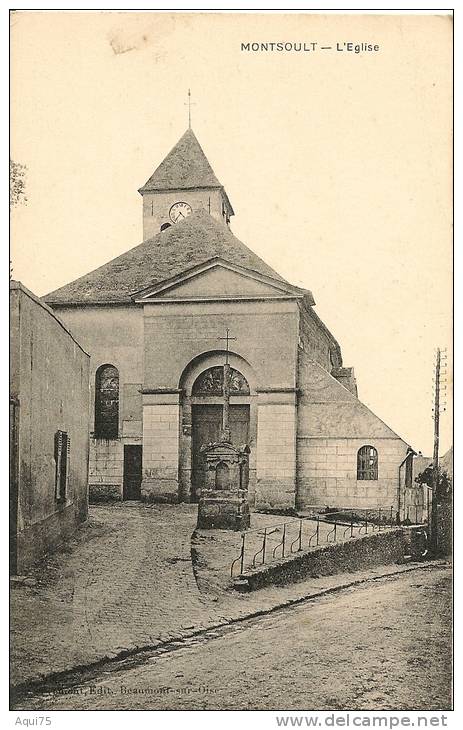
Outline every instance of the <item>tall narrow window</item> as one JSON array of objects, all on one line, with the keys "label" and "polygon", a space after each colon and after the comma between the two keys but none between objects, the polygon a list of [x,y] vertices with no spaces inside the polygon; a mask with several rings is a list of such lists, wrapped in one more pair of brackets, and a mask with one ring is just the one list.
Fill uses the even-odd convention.
[{"label": "tall narrow window", "polygon": [[118,437],[119,405],[119,374],[117,368],[111,365],[103,365],[96,371],[95,386],[95,423],[94,432],[95,438],[99,438],[110,439]]},{"label": "tall narrow window", "polygon": [[55,434],[54,454],[55,462],[55,498],[60,501],[65,501],[67,489],[68,471],[68,467],[70,448],[70,440],[67,432],[58,430]]},{"label": "tall narrow window", "polygon": [[378,480],[378,455],[377,451],[373,446],[365,445],[359,449],[357,456],[357,480]]}]

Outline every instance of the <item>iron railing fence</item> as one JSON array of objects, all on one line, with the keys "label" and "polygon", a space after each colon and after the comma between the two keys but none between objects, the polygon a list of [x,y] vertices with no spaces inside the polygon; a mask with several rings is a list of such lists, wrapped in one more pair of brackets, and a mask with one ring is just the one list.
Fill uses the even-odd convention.
[{"label": "iron railing fence", "polygon": [[[247,531],[241,533],[241,544],[239,553],[230,566],[230,574],[232,578],[237,574],[242,575],[247,571],[257,567],[302,551],[318,547],[322,545],[351,539],[372,532],[393,528],[396,524],[396,516],[393,505],[389,508],[381,507],[374,509],[355,509],[329,510],[322,512],[310,512],[302,517]],[[423,513],[423,505],[416,505],[416,524],[423,524],[417,517]]]}]

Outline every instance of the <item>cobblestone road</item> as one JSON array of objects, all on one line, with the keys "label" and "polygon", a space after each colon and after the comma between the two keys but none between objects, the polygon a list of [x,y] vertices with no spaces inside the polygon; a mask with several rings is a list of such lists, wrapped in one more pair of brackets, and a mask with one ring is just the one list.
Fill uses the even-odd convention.
[{"label": "cobblestone road", "polygon": [[250,709],[327,710],[450,710],[451,636],[451,576],[449,568],[425,569],[349,589],[222,630],[206,642],[198,639],[179,649],[161,654],[135,668],[106,673],[100,680],[74,687],[72,695],[62,696],[57,693],[28,700],[25,709],[91,709],[246,710]]}]

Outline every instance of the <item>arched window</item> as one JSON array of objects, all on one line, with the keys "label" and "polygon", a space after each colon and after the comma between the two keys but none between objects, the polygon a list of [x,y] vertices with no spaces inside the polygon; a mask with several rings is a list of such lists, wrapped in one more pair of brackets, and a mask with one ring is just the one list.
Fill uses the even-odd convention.
[{"label": "arched window", "polygon": [[171,227],[171,224],[169,223],[165,223],[161,225],[160,230],[161,232]]},{"label": "arched window", "polygon": [[96,372],[95,381],[95,423],[94,432],[95,438],[99,438],[110,439],[118,437],[119,405],[119,374],[117,368],[111,365],[106,364],[99,367]]},{"label": "arched window", "polygon": [[357,455],[357,480],[378,480],[378,454],[376,449],[368,444],[360,448]]},{"label": "arched window", "polygon": [[[221,396],[223,393],[223,366],[214,366],[201,373],[193,384],[192,395],[217,395]],[[249,385],[245,377],[238,371],[230,367],[230,393],[237,395],[250,395]]]}]

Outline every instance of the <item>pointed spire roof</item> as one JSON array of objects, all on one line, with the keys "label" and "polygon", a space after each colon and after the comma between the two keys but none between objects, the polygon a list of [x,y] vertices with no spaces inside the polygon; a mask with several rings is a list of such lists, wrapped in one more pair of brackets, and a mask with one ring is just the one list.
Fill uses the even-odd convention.
[{"label": "pointed spire roof", "polygon": [[193,131],[189,128],[156,169],[144,186],[139,189],[140,194],[153,191],[193,188],[223,188],[216,176],[203,151]]}]

